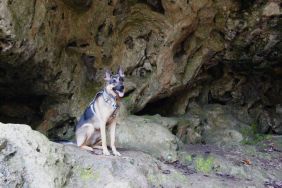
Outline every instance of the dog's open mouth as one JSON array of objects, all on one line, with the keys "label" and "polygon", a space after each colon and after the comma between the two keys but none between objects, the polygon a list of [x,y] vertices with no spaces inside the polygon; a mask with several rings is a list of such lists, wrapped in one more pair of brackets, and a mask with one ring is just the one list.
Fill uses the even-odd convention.
[{"label": "dog's open mouth", "polygon": [[124,91],[122,91],[122,92],[118,90],[114,90],[114,92],[118,95],[116,96],[123,97],[124,95]]}]

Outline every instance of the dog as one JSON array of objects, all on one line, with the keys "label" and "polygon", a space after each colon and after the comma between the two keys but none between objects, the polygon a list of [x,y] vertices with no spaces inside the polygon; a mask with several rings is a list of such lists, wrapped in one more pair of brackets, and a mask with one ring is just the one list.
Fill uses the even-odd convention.
[{"label": "dog", "polygon": [[123,71],[120,67],[116,74],[112,74],[108,71],[105,72],[105,78],[106,84],[103,90],[99,91],[91,102],[86,109],[80,118],[77,124],[75,133],[76,137],[76,142],[78,147],[91,151],[95,148],[98,149],[102,149],[103,155],[110,155],[110,154],[107,148],[106,137],[106,127],[110,128],[109,129],[110,135],[110,146],[114,155],[117,156],[122,156],[116,149],[115,144],[115,131],[117,122],[117,118],[119,111],[119,106],[120,100],[124,95],[124,78],[125,76]]}]

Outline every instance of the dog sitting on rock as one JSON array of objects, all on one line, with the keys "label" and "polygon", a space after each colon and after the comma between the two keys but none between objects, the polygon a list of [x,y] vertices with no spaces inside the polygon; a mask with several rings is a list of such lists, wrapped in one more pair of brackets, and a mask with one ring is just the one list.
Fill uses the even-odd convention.
[{"label": "dog sitting on rock", "polygon": [[115,143],[115,132],[117,120],[117,116],[119,111],[119,101],[124,95],[124,75],[123,71],[120,67],[117,73],[113,75],[106,70],[105,77],[106,84],[103,90],[99,91],[91,102],[86,109],[80,118],[76,126],[76,139],[77,145],[81,148],[88,150],[93,151],[93,148],[102,149],[104,155],[110,155],[110,154],[107,148],[106,137],[106,127],[110,128],[109,129],[110,135],[110,144],[112,151],[115,156],[120,156],[121,154],[116,150]]}]

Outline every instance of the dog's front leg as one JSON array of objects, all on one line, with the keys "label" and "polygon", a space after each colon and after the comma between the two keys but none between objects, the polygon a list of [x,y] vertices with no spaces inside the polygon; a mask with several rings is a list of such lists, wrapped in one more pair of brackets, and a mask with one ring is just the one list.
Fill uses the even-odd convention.
[{"label": "dog's front leg", "polygon": [[101,138],[102,142],[102,146],[103,154],[106,155],[110,155],[110,154],[107,148],[106,137],[106,123],[102,122],[100,124]]},{"label": "dog's front leg", "polygon": [[116,150],[115,143],[115,135],[116,123],[117,123],[115,119],[109,126],[110,131],[111,147],[112,151],[115,156],[121,156],[121,154]]}]

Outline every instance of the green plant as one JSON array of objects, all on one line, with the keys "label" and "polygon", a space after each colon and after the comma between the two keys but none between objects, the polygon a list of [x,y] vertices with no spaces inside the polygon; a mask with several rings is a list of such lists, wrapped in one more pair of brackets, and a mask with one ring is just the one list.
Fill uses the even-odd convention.
[{"label": "green plant", "polygon": [[212,169],[214,162],[214,161],[213,157],[204,158],[202,157],[198,157],[198,159],[197,157],[195,161],[196,169],[196,170],[200,172],[209,173]]},{"label": "green plant", "polygon": [[252,123],[249,127],[242,128],[240,132],[242,133],[243,137],[243,139],[241,143],[244,144],[250,145],[254,145],[264,140],[270,139],[272,137],[269,135],[267,135],[259,133],[258,132],[257,124],[256,123]]}]

